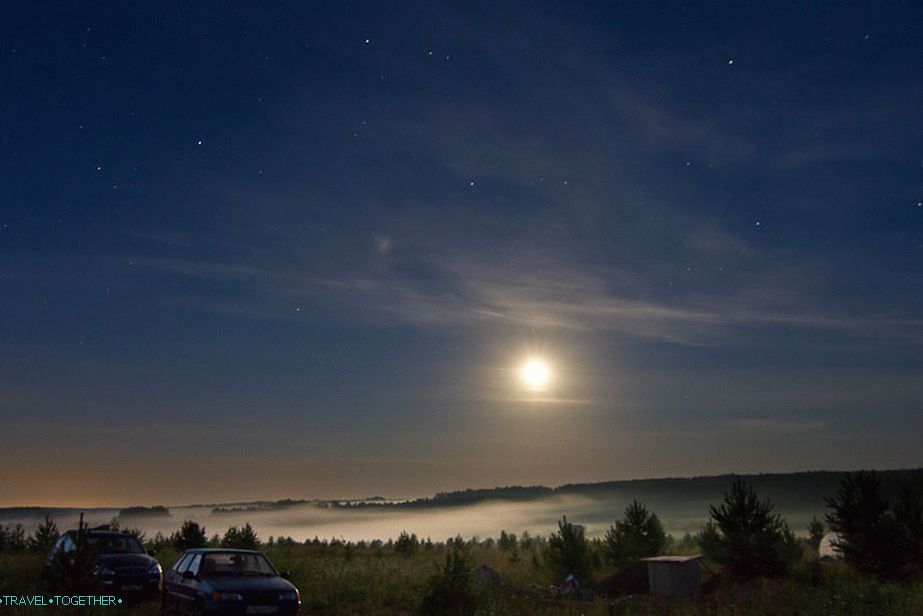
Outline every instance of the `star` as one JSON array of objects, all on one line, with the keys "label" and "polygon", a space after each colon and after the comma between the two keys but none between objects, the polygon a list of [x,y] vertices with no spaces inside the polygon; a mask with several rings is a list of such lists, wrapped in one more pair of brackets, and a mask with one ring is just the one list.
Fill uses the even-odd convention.
[{"label": "star", "polygon": [[364,40],[364,44],[369,45],[370,43],[370,38],[365,38]]},{"label": "star", "polygon": [[734,64],[734,60],[733,59],[729,59],[728,61],[728,65],[732,65]]}]

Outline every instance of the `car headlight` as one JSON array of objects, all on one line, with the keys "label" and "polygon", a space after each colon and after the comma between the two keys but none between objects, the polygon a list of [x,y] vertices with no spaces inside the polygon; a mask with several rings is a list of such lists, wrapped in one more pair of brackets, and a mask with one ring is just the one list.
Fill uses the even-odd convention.
[{"label": "car headlight", "polygon": [[159,575],[162,573],[162,569],[160,564],[159,563],[155,561],[151,566],[148,572],[150,574],[155,574]]},{"label": "car headlight", "polygon": [[213,597],[214,601],[218,602],[229,601],[242,601],[243,599],[242,595],[238,593],[230,593],[214,592]]},{"label": "car headlight", "polygon": [[288,592],[284,592],[279,595],[279,601],[299,601],[299,595],[297,591],[290,591]]}]

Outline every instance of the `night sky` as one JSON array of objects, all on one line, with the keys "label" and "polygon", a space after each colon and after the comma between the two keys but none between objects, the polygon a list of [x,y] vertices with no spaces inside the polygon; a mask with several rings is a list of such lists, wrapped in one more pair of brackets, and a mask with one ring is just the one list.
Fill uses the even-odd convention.
[{"label": "night sky", "polygon": [[[561,3],[17,3],[0,12],[0,469],[0,505],[183,503],[262,498],[416,496],[451,489],[712,473],[923,466],[923,5],[917,2]],[[542,360],[551,377],[540,391],[528,388],[518,373],[529,357]]]}]

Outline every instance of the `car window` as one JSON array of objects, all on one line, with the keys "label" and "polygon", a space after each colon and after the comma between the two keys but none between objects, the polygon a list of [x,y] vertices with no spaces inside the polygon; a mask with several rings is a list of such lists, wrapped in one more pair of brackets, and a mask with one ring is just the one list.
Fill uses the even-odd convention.
[{"label": "car window", "polygon": [[140,543],[133,537],[129,535],[110,535],[96,536],[90,535],[88,538],[88,544],[91,548],[96,550],[101,554],[121,554],[144,553],[144,550]]},{"label": "car window", "polygon": [[263,555],[255,553],[220,552],[205,554],[199,574],[207,576],[217,576],[221,575],[236,576],[271,576],[276,575],[276,571]]},{"label": "car window", "polygon": [[197,574],[199,570],[200,563],[202,559],[202,554],[196,554],[188,565],[187,570],[193,572],[191,573]]},{"label": "car window", "polygon": [[178,573],[182,573],[186,568],[193,555],[191,554],[183,554],[178,560],[172,567],[173,570]]},{"label": "car window", "polygon": [[73,551],[76,549],[76,544],[69,535],[64,535],[61,540],[59,545],[59,549],[63,550],[65,553]]}]

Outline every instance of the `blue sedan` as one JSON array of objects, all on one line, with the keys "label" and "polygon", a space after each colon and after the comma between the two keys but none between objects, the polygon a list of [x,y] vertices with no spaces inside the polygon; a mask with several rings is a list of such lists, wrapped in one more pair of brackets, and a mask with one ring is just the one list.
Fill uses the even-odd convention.
[{"label": "blue sedan", "polygon": [[297,589],[281,575],[262,553],[251,550],[223,549],[192,549],[186,551],[164,575],[162,605],[162,614],[203,616],[212,614],[243,615],[263,614],[283,616],[290,616],[297,613],[300,605],[300,595]]}]

